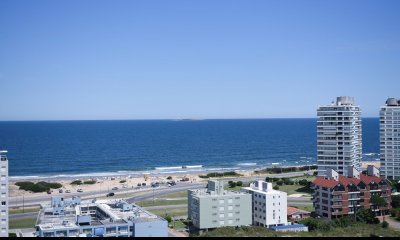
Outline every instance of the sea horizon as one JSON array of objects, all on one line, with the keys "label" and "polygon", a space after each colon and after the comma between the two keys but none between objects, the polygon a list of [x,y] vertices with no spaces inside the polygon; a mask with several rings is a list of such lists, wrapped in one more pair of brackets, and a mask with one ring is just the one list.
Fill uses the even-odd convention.
[{"label": "sea horizon", "polygon": [[[0,148],[8,151],[11,178],[62,176],[70,175],[77,176],[136,174],[150,173],[155,174],[172,174],[199,171],[205,172],[245,170],[275,166],[299,166],[316,164],[316,128],[317,118],[270,118],[266,119],[221,119],[187,120],[175,121],[177,119],[159,120],[78,120],[40,121],[0,121]],[[379,157],[379,118],[363,118],[363,160],[376,161]]]}]

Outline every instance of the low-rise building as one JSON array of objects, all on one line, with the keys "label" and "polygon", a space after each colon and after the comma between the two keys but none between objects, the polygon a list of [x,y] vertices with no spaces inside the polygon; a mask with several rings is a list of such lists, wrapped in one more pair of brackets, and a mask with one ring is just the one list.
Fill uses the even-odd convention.
[{"label": "low-rise building", "polygon": [[268,183],[263,181],[257,181],[249,185],[251,186],[242,188],[242,190],[252,195],[252,209],[253,225],[266,227],[287,225],[287,193],[273,189],[272,183]]},{"label": "low-rise building", "polygon": [[[331,219],[347,215],[354,215],[360,208],[370,209],[377,214],[388,214],[391,207],[391,182],[385,177],[379,177],[379,171],[374,165],[368,165],[367,174],[361,174],[356,168],[349,168],[348,176],[339,175],[334,169],[328,169],[326,177],[318,176],[313,182],[313,204],[317,215]],[[371,197],[375,195],[383,197],[386,202],[386,207],[379,207],[375,204],[371,202]]]},{"label": "low-rise building", "polygon": [[287,217],[293,221],[299,221],[310,217],[311,213],[311,212],[300,209],[293,207],[288,207],[287,212]]},{"label": "low-rise building", "polygon": [[193,226],[199,229],[208,229],[226,226],[236,226],[251,225],[252,221],[251,208],[251,196],[250,194],[233,191],[224,190],[224,183],[221,181],[212,180],[208,181],[208,185],[207,189],[188,190],[188,217],[192,220]]},{"label": "low-rise building", "polygon": [[130,204],[125,201],[120,199],[106,200],[97,200],[81,201],[79,197],[74,197],[70,200],[66,200],[60,196],[53,196],[51,199],[51,205],[42,205],[37,219],[36,228],[36,236],[41,237],[76,237],[80,236],[87,237],[95,236],[102,237],[168,237],[168,222],[164,219],[149,212],[133,204]]}]

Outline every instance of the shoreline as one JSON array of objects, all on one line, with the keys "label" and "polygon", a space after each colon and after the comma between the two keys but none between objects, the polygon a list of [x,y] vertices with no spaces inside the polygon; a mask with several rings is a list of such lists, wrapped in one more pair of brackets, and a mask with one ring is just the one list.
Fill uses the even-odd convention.
[{"label": "shoreline", "polygon": [[[177,172],[172,173],[158,172],[149,172],[132,174],[130,173],[117,173],[113,175],[89,175],[91,174],[77,176],[77,175],[68,176],[68,175],[48,177],[36,178],[32,176],[15,178],[9,180],[9,191],[10,197],[18,197],[26,195],[35,196],[43,196],[48,195],[46,192],[36,193],[19,190],[19,187],[15,185],[16,182],[21,181],[30,181],[35,182],[44,181],[61,183],[63,191],[70,190],[72,194],[81,188],[85,192],[93,192],[101,190],[113,191],[111,190],[116,187],[119,189],[135,189],[139,184],[146,183],[147,187],[153,182],[158,182],[164,185],[167,181],[172,180],[179,183],[184,178],[191,182],[204,182],[209,179],[199,177],[199,175],[203,175],[212,172],[221,172],[234,171],[247,177],[256,176],[266,176],[271,175],[266,173],[258,174],[254,173],[254,171],[278,165],[271,166],[252,166],[252,168],[246,169],[229,170],[223,169],[219,171],[205,169],[181,173]],[[73,180],[79,180],[84,181],[91,180],[95,180],[96,184],[70,185]],[[367,165],[374,165],[379,167],[380,163],[379,161],[362,161],[362,168],[365,169]],[[308,164],[304,165],[279,165],[279,167],[295,167],[310,166],[315,164]],[[52,189],[52,193],[59,194],[59,189]],[[167,179],[170,175],[171,179]]]},{"label": "shoreline", "polygon": [[[149,170],[127,171],[122,170],[118,171],[104,172],[70,173],[62,173],[55,175],[37,175],[15,176],[9,176],[9,182],[26,181],[42,181],[65,180],[74,180],[86,178],[87,179],[99,178],[126,177],[140,177],[144,175],[156,176],[177,175],[182,175],[205,174],[212,172],[249,171],[254,171],[267,168],[280,167],[295,167],[314,166],[318,164],[313,162],[297,164],[284,162],[285,163],[270,163],[263,165],[259,165],[256,163],[240,163],[230,167],[215,167],[211,166],[207,167],[200,165],[193,167],[189,166],[185,167],[182,166],[178,167],[158,167],[155,169]],[[380,160],[371,160],[369,159],[361,161],[362,165],[370,164],[380,167]]]}]

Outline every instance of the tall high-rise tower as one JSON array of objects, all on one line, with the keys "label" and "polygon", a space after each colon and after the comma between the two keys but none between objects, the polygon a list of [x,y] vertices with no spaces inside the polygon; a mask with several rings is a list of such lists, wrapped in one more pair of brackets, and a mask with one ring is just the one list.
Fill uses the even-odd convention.
[{"label": "tall high-rise tower", "polygon": [[400,100],[393,98],[388,98],[385,105],[381,107],[380,112],[380,160],[381,164],[380,171],[381,174],[389,179],[400,179]]},{"label": "tall high-rise tower", "polygon": [[347,175],[348,171],[348,167],[354,166],[357,170],[361,171],[362,141],[361,118],[361,112],[360,107],[354,104],[354,97],[337,97],[336,103],[333,102],[329,105],[320,106],[317,111],[318,120],[317,123],[317,149],[318,171],[318,176],[325,176],[327,169],[331,168],[338,172],[341,175]]},{"label": "tall high-rise tower", "polygon": [[6,155],[8,151],[2,150],[0,150],[0,185],[1,183],[0,190],[0,203],[1,201],[0,208],[0,237],[8,237],[9,223],[9,218],[8,214],[9,212],[8,187],[8,160]]}]

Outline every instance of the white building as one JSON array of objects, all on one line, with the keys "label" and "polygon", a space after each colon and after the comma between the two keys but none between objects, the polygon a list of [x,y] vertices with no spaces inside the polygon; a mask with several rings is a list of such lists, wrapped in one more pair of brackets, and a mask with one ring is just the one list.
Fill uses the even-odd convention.
[{"label": "white building", "polygon": [[227,226],[234,226],[251,225],[252,221],[251,210],[251,196],[250,194],[233,191],[224,190],[224,185],[222,181],[209,180],[208,183],[208,188],[204,189],[188,190],[188,218],[192,220],[193,226],[198,229],[205,229],[222,227]]},{"label": "white building", "polygon": [[354,105],[354,101],[353,97],[337,97],[336,103],[329,105],[320,106],[317,111],[318,120],[317,123],[317,146],[318,168],[318,176],[325,176],[327,169],[330,168],[335,170],[341,175],[346,175],[348,172],[347,168],[354,166],[357,170],[361,171],[362,141],[361,118],[361,111],[359,106]]},{"label": "white building", "polygon": [[164,219],[149,212],[137,206],[120,199],[102,200],[95,200],[81,201],[79,197],[74,197],[70,200],[66,200],[61,196],[52,196],[50,205],[42,205],[37,219],[36,228],[36,236],[41,237],[137,237],[168,237],[168,222]]},{"label": "white building", "polygon": [[275,226],[282,226],[288,224],[287,219],[287,193],[273,189],[272,183],[268,183],[263,181],[256,181],[249,186],[251,187],[245,187],[241,189],[248,193],[252,194],[252,203],[253,225],[260,226],[270,227]]},{"label": "white building", "polygon": [[0,180],[1,184],[1,192],[0,199],[1,203],[0,208],[1,213],[0,214],[0,237],[8,237],[9,223],[9,215],[8,217],[9,212],[8,207],[9,209],[8,188],[8,162],[7,155],[6,157],[7,151],[5,150],[0,150],[0,158],[1,176]]},{"label": "white building", "polygon": [[381,107],[380,112],[380,154],[381,168],[380,166],[381,175],[386,177],[389,179],[400,179],[400,100],[393,98],[387,98],[386,105]]}]

